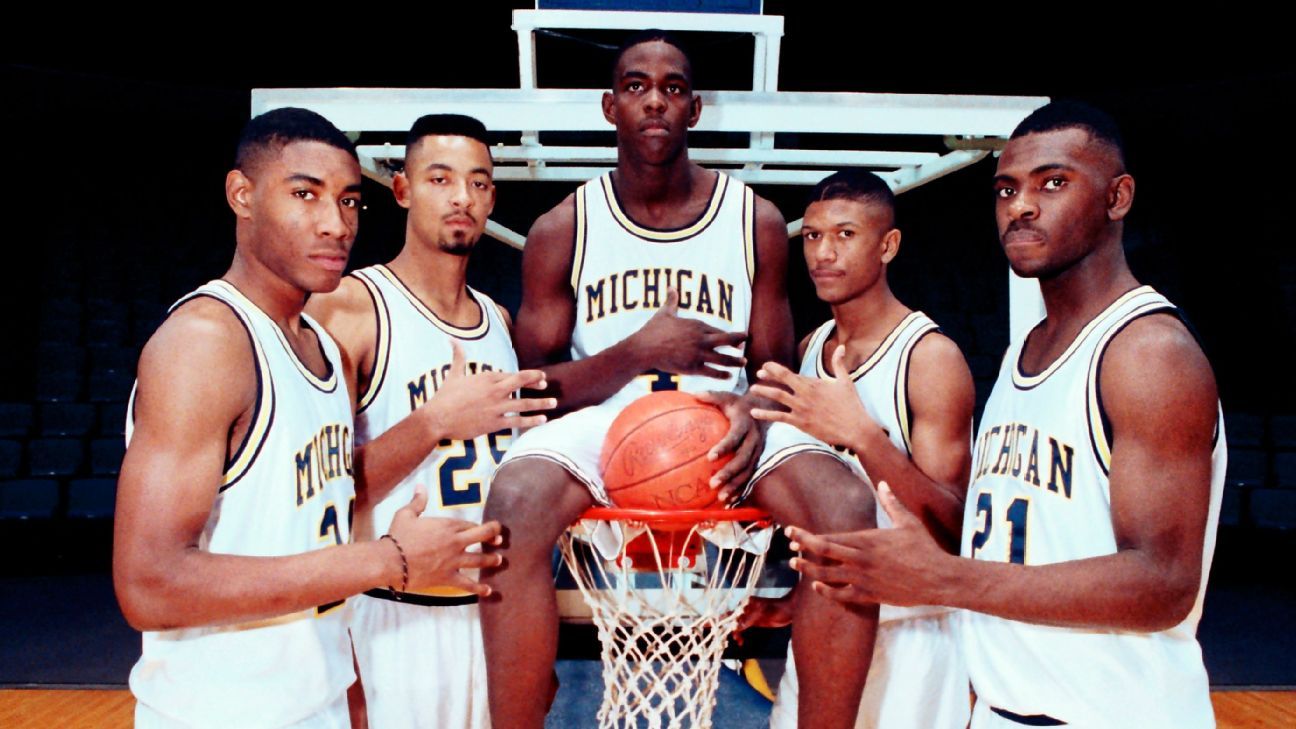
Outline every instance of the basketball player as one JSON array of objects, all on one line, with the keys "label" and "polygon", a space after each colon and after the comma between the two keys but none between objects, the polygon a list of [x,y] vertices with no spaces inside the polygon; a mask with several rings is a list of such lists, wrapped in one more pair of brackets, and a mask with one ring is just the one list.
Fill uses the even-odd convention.
[{"label": "basketball player", "polygon": [[[524,434],[510,451],[493,484],[486,508],[487,519],[501,519],[508,530],[504,568],[482,573],[498,599],[482,603],[493,727],[541,727],[553,686],[550,670],[556,653],[557,617],[550,558],[555,538],[589,506],[608,503],[597,465],[604,434],[622,406],[653,390],[720,391],[707,397],[724,406],[733,427],[709,455],[736,454],[712,481],[722,502],[742,498],[762,437],[747,413],[752,403],[745,396],[748,362],[791,362],[794,346],[785,289],[786,227],[776,208],[736,180],[692,164],[687,155],[687,132],[699,119],[702,101],[693,93],[691,64],[676,42],[651,30],[628,41],[616,60],[612,91],[603,96],[604,115],[616,128],[619,160],[614,171],[588,183],[533,225],[523,259],[524,292],[516,342],[522,365],[543,367],[550,391],[569,414]],[[819,663],[807,668],[807,700],[801,706],[805,726],[849,726],[855,715],[872,645],[876,611],[847,608],[813,594],[798,605],[798,637]],[[842,493],[796,491],[777,485],[761,489],[752,500],[784,523],[872,526],[874,505],[866,489],[828,449],[816,456],[829,478],[856,481],[861,498],[843,500]],[[829,641],[843,650],[827,651]]]},{"label": "basketball player", "polygon": [[[472,117],[439,113],[418,118],[407,136],[405,169],[393,177],[393,190],[398,204],[408,210],[405,245],[392,262],[355,271],[331,294],[313,298],[308,308],[337,340],[357,394],[357,536],[364,540],[383,533],[420,483],[432,486],[425,514],[480,521],[488,483],[516,428],[541,424],[545,416],[520,417],[514,413],[552,408],[552,399],[512,399],[520,387],[543,388],[543,373],[533,370],[519,373],[510,338],[508,313],[489,298],[465,285],[469,256],[482,233],[494,203],[493,167],[484,126]],[[488,727],[484,666],[475,593],[448,586],[410,593],[377,588],[356,599],[352,631],[370,727]]]},{"label": "basketball player", "polygon": [[384,540],[349,545],[353,500],[352,415],[338,350],[326,333],[301,311],[308,294],[336,289],[356,233],[361,178],[355,152],[348,139],[322,117],[301,109],[280,109],[252,119],[239,142],[235,169],[226,178],[226,197],[237,218],[235,258],[225,275],[180,300],[143,350],[128,425],[129,444],[119,482],[114,548],[114,583],[124,613],[131,625],[143,631],[143,654],[131,673],[138,727],[349,727],[345,691],[353,681],[347,597],[381,585],[405,590],[448,584],[480,594],[487,590],[458,571],[496,563],[498,557],[464,553],[468,547],[497,538],[499,525],[446,519],[418,520],[427,497],[419,492],[397,513]]},{"label": "basketball player", "polygon": [[[804,255],[818,296],[832,306],[833,318],[802,341],[800,375],[772,362],[757,372],[765,383],[753,386],[753,392],[789,407],[789,411],[755,409],[752,416],[772,422],[755,479],[785,477],[797,482],[806,453],[802,432],[838,447],[848,448],[860,470],[873,482],[884,479],[950,551],[956,550],[971,456],[969,449],[974,393],[970,372],[958,348],[928,317],[903,305],[888,287],[887,268],[898,252],[902,234],[895,224],[894,194],[879,177],[862,169],[831,174],[812,189],[803,223]],[[941,606],[902,607],[882,605],[876,643],[856,726],[904,729],[912,727],[963,729],[969,720],[968,679],[957,644],[952,611]],[[789,661],[771,718],[771,727],[796,727],[797,689],[796,665]],[[786,625],[791,613],[789,599],[755,602],[753,625]],[[884,512],[877,514],[879,525],[891,526]]]},{"label": "basketball player", "polygon": [[1015,130],[998,163],[994,186],[1000,238],[1014,272],[1039,280],[1047,315],[1023,339],[1010,346],[976,438],[960,559],[942,551],[889,488],[879,493],[896,529],[821,537],[793,528],[791,538],[804,550],[841,564],[797,563],[817,591],[848,603],[941,604],[967,609],[963,644],[977,700],[971,726],[1212,727],[1214,722],[1196,629],[1214,544],[1225,462],[1225,443],[1214,378],[1204,354],[1168,300],[1134,279],[1122,255],[1122,223],[1133,202],[1135,182],[1125,169],[1122,141],[1110,116],[1086,106],[1055,102],[1032,113]]}]

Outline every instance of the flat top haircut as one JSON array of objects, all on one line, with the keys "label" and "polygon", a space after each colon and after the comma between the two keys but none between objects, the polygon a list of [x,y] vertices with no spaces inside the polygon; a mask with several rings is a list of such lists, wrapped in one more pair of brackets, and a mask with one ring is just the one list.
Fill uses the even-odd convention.
[{"label": "flat top haircut", "polygon": [[1124,140],[1114,118],[1102,110],[1083,102],[1072,100],[1058,100],[1037,109],[1020,122],[1009,138],[1014,139],[1031,134],[1074,128],[1084,129],[1092,139],[1109,147],[1114,154],[1119,166],[1118,173],[1124,173],[1126,165]]},{"label": "flat top haircut", "polygon": [[422,116],[415,121],[406,137],[406,154],[408,158],[410,152],[425,136],[460,136],[470,138],[480,142],[486,146],[489,154],[490,144],[487,137],[488,132],[483,123],[474,117],[460,114],[431,114]]},{"label": "flat top haircut", "polygon": [[310,141],[320,142],[344,151],[358,160],[354,144],[326,118],[315,112],[305,109],[293,107],[285,107],[266,112],[250,120],[245,127],[238,143],[235,159],[235,168],[247,173],[257,165],[263,155],[268,152],[277,152],[287,145],[295,142]]},{"label": "flat top haircut", "polygon": [[880,205],[888,210],[890,218],[889,227],[894,227],[896,218],[895,195],[889,186],[877,175],[867,170],[859,168],[848,168],[829,175],[814,186],[808,195],[807,206],[815,202],[839,199],[843,199]]},{"label": "flat top haircut", "polygon": [[645,43],[660,41],[672,46],[678,50],[684,56],[686,63],[686,77],[691,87],[693,83],[693,65],[689,51],[680,38],[676,35],[662,29],[647,29],[633,33],[618,47],[611,66],[612,88],[616,88],[619,80],[617,76],[618,69],[622,59],[626,52],[635,46]]}]

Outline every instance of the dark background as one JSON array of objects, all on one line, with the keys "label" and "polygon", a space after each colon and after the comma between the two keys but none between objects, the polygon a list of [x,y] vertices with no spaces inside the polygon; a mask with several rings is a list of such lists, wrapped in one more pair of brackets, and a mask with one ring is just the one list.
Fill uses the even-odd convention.
[{"label": "dark background", "polygon": [[[436,3],[428,10],[341,11],[333,18],[312,7],[287,18],[230,7],[221,17],[149,17],[150,31],[125,14],[10,22],[2,31],[0,130],[8,146],[7,202],[1,232],[8,269],[0,300],[9,314],[0,403],[31,404],[24,436],[3,436],[22,453],[11,479],[57,481],[58,501],[48,520],[0,520],[0,548],[12,556],[0,573],[1,618],[44,621],[26,629],[43,653],[14,642],[0,682],[116,682],[134,657],[106,644],[117,666],[100,676],[73,675],[48,642],[61,640],[73,656],[96,628],[72,626],[83,606],[66,600],[67,591],[86,590],[96,626],[116,619],[112,640],[133,640],[115,612],[105,579],[111,520],[79,521],[73,514],[77,478],[113,479],[120,456],[120,416],[133,374],[133,357],[172,300],[225,270],[233,249],[233,219],[223,200],[223,181],[255,87],[517,87],[516,37],[510,28],[510,8],[531,3],[476,2],[467,8]],[[769,1],[765,12],[786,15],[779,84],[782,90],[1019,95],[1079,98],[1110,110],[1124,127],[1138,195],[1126,229],[1127,252],[1135,275],[1181,305],[1199,332],[1216,372],[1229,425],[1230,480],[1203,633],[1207,662],[1215,683],[1296,685],[1296,638],[1273,624],[1290,625],[1296,598],[1287,575],[1296,527],[1296,389],[1290,385],[1296,324],[1296,255],[1290,230],[1288,141],[1296,74],[1277,23],[1233,7],[1227,18],[1168,18],[1139,27],[1094,5],[1064,23],[1045,18],[1035,6],[988,6],[900,21],[867,6],[868,19],[844,18],[816,4]],[[983,400],[1007,340],[1006,265],[996,240],[990,184],[994,161],[987,160],[900,196],[903,250],[891,270],[893,285],[903,300],[930,313],[967,353]],[[581,41],[545,36],[538,41],[542,86],[604,87],[612,55],[589,42],[617,43],[616,35],[584,34]],[[710,34],[692,38],[698,88],[749,88],[752,40]],[[97,424],[79,437],[80,461],[58,473],[41,472],[31,442],[69,438],[44,432],[49,401],[85,405]],[[365,181],[366,207],[352,265],[388,260],[402,244],[403,219],[384,187]],[[473,258],[469,281],[516,311],[520,254],[487,237]],[[518,231],[572,190],[570,184],[501,184],[495,218]],[[791,299],[800,335],[828,316],[807,283],[797,241],[792,241]],[[800,217],[804,188],[757,187],[791,219]],[[62,370],[71,352],[81,381],[70,389]],[[21,667],[49,655],[46,674]],[[779,146],[817,142],[779,135]],[[78,582],[45,581],[46,574],[70,576]],[[609,144],[612,134],[584,140]]]}]

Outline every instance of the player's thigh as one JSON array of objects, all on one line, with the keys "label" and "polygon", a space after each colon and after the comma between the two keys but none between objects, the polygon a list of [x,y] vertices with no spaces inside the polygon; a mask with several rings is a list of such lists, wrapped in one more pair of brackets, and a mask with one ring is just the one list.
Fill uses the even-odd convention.
[{"label": "player's thigh", "polygon": [[875,502],[869,485],[837,452],[792,427],[775,422],[767,434],[767,447],[750,489],[750,502],[772,514],[779,523],[798,525],[816,531],[839,531],[872,527],[875,522]]}]

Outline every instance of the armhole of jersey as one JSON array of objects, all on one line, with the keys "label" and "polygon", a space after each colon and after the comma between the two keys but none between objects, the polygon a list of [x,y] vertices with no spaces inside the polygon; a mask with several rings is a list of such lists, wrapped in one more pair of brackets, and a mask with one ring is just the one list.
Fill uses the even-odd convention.
[{"label": "armhole of jersey", "polygon": [[574,225],[570,284],[575,295],[579,300],[579,282],[582,271],[585,254],[587,219],[587,205],[586,198],[589,182],[580,186],[575,193]]},{"label": "armhole of jersey", "polygon": [[911,430],[911,410],[908,391],[909,373],[912,352],[920,340],[928,334],[940,330],[934,322],[926,321],[919,326],[902,348],[897,369],[894,397],[897,421],[901,429],[901,436],[905,447],[906,455],[912,457]]},{"label": "armhole of jersey", "polygon": [[755,229],[755,203],[753,190],[747,186],[743,187],[743,234],[745,250],[745,258],[749,283],[753,286],[756,274],[757,257]]},{"label": "armhole of jersey", "polygon": [[1158,313],[1171,313],[1182,320],[1176,307],[1162,300],[1148,303],[1124,315],[1102,336],[1093,353],[1086,381],[1086,413],[1091,449],[1100,467],[1105,475],[1109,473],[1112,447],[1111,424],[1104,407],[1099,386],[1103,359],[1107,348],[1112,340],[1134,321],[1145,316]]},{"label": "armhole of jersey", "polygon": [[391,331],[390,314],[385,299],[375,283],[359,271],[355,271],[352,275],[362,282],[374,306],[376,328],[374,360],[366,388],[357,397],[357,414],[364,411],[373,401],[381,389],[385,379],[389,358],[391,342],[390,331]]},{"label": "armhole of jersey", "polygon": [[129,447],[134,428],[136,399],[138,387],[138,379],[136,378],[132,385],[127,405],[124,432],[125,445]]}]

